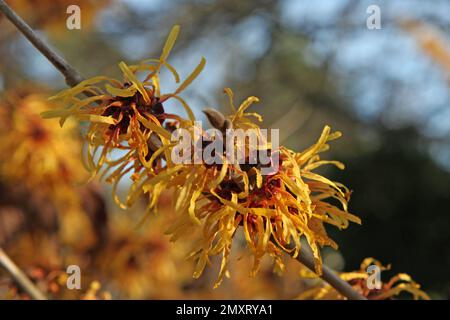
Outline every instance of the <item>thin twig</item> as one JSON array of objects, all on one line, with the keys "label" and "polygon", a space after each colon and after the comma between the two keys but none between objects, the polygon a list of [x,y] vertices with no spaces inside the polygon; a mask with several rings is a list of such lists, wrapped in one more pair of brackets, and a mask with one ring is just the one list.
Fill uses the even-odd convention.
[{"label": "thin twig", "polygon": [[[367,300],[366,298],[356,291],[345,281],[338,276],[336,272],[327,266],[322,263],[322,273],[319,277],[326,282],[342,295],[351,300]],[[315,266],[314,258],[309,244],[305,242],[306,243],[302,243],[302,247],[299,253],[295,259],[305,266],[313,272],[316,273]],[[271,241],[276,242],[272,235],[271,237]],[[287,245],[288,249],[293,249],[293,246],[288,246]],[[294,250],[292,250],[291,257],[293,257]]]},{"label": "thin twig", "polygon": [[0,10],[35,47],[37,49],[64,75],[67,84],[72,87],[74,86],[83,80],[82,75],[75,69],[62,57],[39,37],[28,24],[9,7],[4,0],[0,0]]},{"label": "thin twig", "polygon": [[[342,295],[346,297],[350,300],[367,300],[366,298],[352,288],[347,282],[343,280],[331,269],[328,266],[324,265],[322,267],[322,274],[320,277],[329,284],[337,291]],[[310,251],[309,246],[303,245],[302,249],[296,259],[305,266],[312,271],[315,272],[315,266],[314,259]]]},{"label": "thin twig", "polygon": [[[84,79],[83,77],[58,54],[43,41],[39,37],[3,0],[0,0],[0,9],[6,16],[24,35],[65,77],[66,83],[70,86],[74,86]],[[341,279],[336,273],[326,266],[324,264],[321,278],[332,286],[340,293],[349,299],[354,300],[367,300],[363,296],[358,293],[346,282]],[[304,250],[303,249],[296,259],[314,272],[314,261],[312,255]]]},{"label": "thin twig", "polygon": [[9,257],[0,247],[0,267],[3,267],[10,275],[14,280],[32,299],[39,300],[48,300],[45,296],[33,283],[25,274]]}]

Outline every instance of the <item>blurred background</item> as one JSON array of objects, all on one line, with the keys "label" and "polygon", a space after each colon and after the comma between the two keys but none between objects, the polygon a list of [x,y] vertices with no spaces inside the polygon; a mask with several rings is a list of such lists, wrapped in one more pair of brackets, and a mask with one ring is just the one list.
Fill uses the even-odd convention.
[{"label": "blurred background", "polygon": [[[362,218],[362,226],[352,225],[344,232],[329,231],[339,245],[339,252],[324,250],[325,262],[338,270],[354,271],[365,257],[372,256],[391,266],[393,273],[409,273],[433,299],[448,299],[450,295],[450,52],[450,2],[446,0],[370,0],[313,1],[299,0],[260,1],[214,0],[122,0],[57,0],[53,1],[9,0],[9,4],[78,70],[88,78],[97,75],[120,76],[117,64],[121,59],[130,63],[158,56],[170,28],[175,24],[181,24],[181,34],[169,61],[186,77],[203,55],[207,61],[205,69],[184,95],[198,118],[204,120],[201,110],[209,106],[228,112],[223,87],[232,87],[238,102],[250,95],[258,96],[262,101],[252,109],[265,117],[263,127],[279,128],[283,145],[299,151],[315,142],[325,124],[344,133],[344,137],[334,143],[325,158],[340,160],[346,164],[346,170],[328,169],[325,174],[353,189],[350,211]],[[114,207],[108,186],[96,182],[80,187],[72,182],[82,180],[84,171],[78,152],[82,149],[76,126],[60,129],[57,123],[47,120],[43,125],[38,112],[52,107],[46,98],[65,86],[63,77],[0,14],[0,245],[46,292],[60,298],[80,297],[61,288],[66,264],[79,264],[83,270],[83,294],[125,298],[294,298],[301,290],[300,267],[294,263],[282,279],[272,274],[269,262],[255,280],[248,278],[247,255],[232,266],[232,279],[226,279],[219,289],[211,289],[219,266],[212,267],[199,281],[191,278],[193,263],[184,259],[188,244],[171,244],[163,234],[167,220],[171,220],[170,195],[163,202],[161,212],[137,231],[136,225],[145,209],[144,204],[126,212]],[[81,10],[81,30],[66,29],[67,5],[77,4]],[[369,5],[380,6],[381,29],[369,30],[366,25]],[[0,272],[0,295],[15,298],[21,294]],[[162,74],[165,92],[174,88],[168,74]]]}]

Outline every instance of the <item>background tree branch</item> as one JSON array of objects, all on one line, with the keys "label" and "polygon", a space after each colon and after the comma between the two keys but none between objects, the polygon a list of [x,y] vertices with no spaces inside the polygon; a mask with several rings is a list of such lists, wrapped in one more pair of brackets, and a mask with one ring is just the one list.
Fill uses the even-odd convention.
[{"label": "background tree branch", "polygon": [[41,292],[25,274],[9,257],[3,250],[4,249],[0,248],[0,267],[4,268],[13,279],[32,299],[37,300],[47,300],[46,296]]}]

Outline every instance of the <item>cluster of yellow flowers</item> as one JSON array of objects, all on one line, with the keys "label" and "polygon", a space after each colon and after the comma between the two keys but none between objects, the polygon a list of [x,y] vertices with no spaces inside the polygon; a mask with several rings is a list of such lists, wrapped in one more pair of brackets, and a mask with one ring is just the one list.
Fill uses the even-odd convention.
[{"label": "cluster of yellow flowers", "polygon": [[[315,261],[316,273],[320,275],[322,265],[320,247],[329,246],[337,249],[337,244],[327,235],[325,224],[333,225],[340,229],[346,228],[350,222],[360,223],[360,219],[349,213],[347,205],[351,192],[343,185],[314,172],[321,165],[332,164],[343,170],[344,165],[337,161],[321,160],[320,154],[329,149],[329,142],[341,137],[341,132],[333,132],[326,126],[317,142],[302,152],[295,152],[284,147],[273,150],[269,142],[262,148],[269,154],[279,153],[279,169],[271,174],[262,176],[259,164],[241,166],[228,162],[223,154],[223,163],[210,165],[203,163],[185,164],[173,163],[171,153],[176,144],[170,138],[175,129],[184,128],[193,134],[195,117],[185,100],[179,96],[201,72],[205,64],[204,59],[173,93],[161,93],[159,74],[163,66],[171,72],[176,82],[181,82],[176,69],[166,61],[179,33],[179,27],[175,26],[170,33],[159,58],[143,61],[136,65],[118,64],[125,78],[121,81],[102,76],[86,80],[72,88],[58,93],[53,99],[61,100],[68,106],[63,109],[45,112],[43,117],[58,117],[62,126],[70,116],[89,123],[89,127],[86,135],[87,149],[85,162],[93,177],[98,176],[113,184],[113,196],[118,205],[123,208],[131,207],[143,194],[149,195],[148,206],[149,212],[156,210],[161,193],[168,188],[175,191],[175,209],[180,218],[167,230],[175,241],[200,230],[200,236],[190,255],[197,263],[193,277],[200,277],[211,256],[222,255],[222,261],[215,287],[220,284],[224,276],[228,274],[228,260],[236,233],[242,227],[246,242],[255,259],[251,274],[257,273],[262,257],[268,254],[274,258],[276,270],[283,271],[282,253],[287,252],[296,257],[301,249],[300,237],[305,237],[312,250]],[[217,112],[209,113],[209,119],[215,127],[220,122],[229,128],[259,130],[260,115],[246,111],[259,98],[249,97],[239,107],[235,106],[232,90],[226,88],[232,114],[226,117]],[[165,112],[164,103],[169,99],[177,99],[187,114],[187,118]],[[121,200],[117,194],[117,186],[124,176],[131,176],[132,183],[125,201]],[[119,151],[121,156],[113,158]]]},{"label": "cluster of yellow flowers", "polygon": [[[180,78],[174,67],[167,62],[167,58],[173,46],[179,32],[179,27],[174,27],[170,34],[159,59],[149,59],[138,64],[129,66],[123,62],[119,64],[124,76],[124,81],[101,76],[86,80],[73,87],[54,96],[52,100],[62,100],[68,107],[63,109],[46,111],[42,114],[46,118],[59,117],[61,127],[68,117],[74,117],[79,120],[90,122],[86,138],[88,145],[85,163],[93,178],[98,174],[113,185],[113,196],[117,204],[122,208],[126,208],[133,204],[136,199],[135,191],[141,189],[138,185],[140,181],[148,176],[154,176],[163,169],[163,154],[170,167],[170,131],[175,122],[181,123],[185,126],[191,126],[195,119],[192,111],[184,100],[178,95],[194,80],[206,64],[204,58],[190,76],[172,93],[160,95],[159,72],[163,66],[172,72],[176,82],[180,82]],[[171,98],[178,100],[188,113],[189,120],[185,120],[179,116],[165,113],[163,103]],[[116,194],[117,186],[121,179],[131,172],[134,182],[126,202],[122,202]],[[144,80],[140,82],[135,72],[148,71]],[[112,159],[113,153],[120,151],[122,155],[116,159]]]}]

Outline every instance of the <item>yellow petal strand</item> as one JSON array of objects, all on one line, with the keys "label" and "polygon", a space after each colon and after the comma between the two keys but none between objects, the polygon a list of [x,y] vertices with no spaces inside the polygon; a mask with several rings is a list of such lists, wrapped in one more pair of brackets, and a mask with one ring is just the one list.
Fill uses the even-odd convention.
[{"label": "yellow petal strand", "polygon": [[41,117],[45,119],[56,118],[57,118],[68,115],[67,114],[67,109],[54,109],[56,110],[51,110],[45,111],[40,113]]},{"label": "yellow petal strand", "polygon": [[192,167],[194,168],[188,172],[186,180],[186,182],[181,186],[179,191],[177,195],[177,199],[175,205],[175,211],[178,212],[183,212],[188,208],[192,194],[191,190],[194,185],[195,181],[197,177],[197,171],[196,167]]},{"label": "yellow petal strand", "polygon": [[206,253],[202,253],[199,258],[195,269],[194,272],[193,277],[196,279],[200,277],[206,265],[207,261],[207,255]]},{"label": "yellow petal strand", "polygon": [[260,172],[257,168],[254,167],[250,169],[248,174],[250,175],[253,174],[255,175],[256,182],[256,186],[257,188],[261,188],[262,187],[262,183],[263,181],[262,176]]},{"label": "yellow petal strand", "polygon": [[111,99],[109,95],[98,95],[96,96],[95,96],[79,100],[77,98],[75,103],[74,101],[74,106],[71,108],[67,109],[68,110],[72,110],[72,108],[81,108],[79,107],[89,106],[91,103],[99,101]]},{"label": "yellow petal strand", "polygon": [[153,164],[154,162],[158,157],[160,155],[164,152],[173,145],[167,145],[160,148],[153,153],[148,162],[145,163],[145,166],[153,172]]},{"label": "yellow petal strand", "polygon": [[[179,75],[175,68],[170,64],[166,61],[162,61],[158,59],[146,59],[141,62],[142,64],[151,62],[160,64],[168,68],[169,70],[173,75],[176,83],[179,83],[180,79]],[[146,67],[152,71],[157,71],[157,70],[154,66],[144,65],[139,68],[145,69]],[[145,80],[146,81],[155,76],[156,72],[154,72],[147,76]]]},{"label": "yellow petal strand", "polygon": [[199,75],[203,69],[206,63],[206,61],[204,57],[203,56],[200,62],[194,70],[178,88],[175,92],[176,96],[178,94],[188,87],[196,78]]},{"label": "yellow petal strand", "polygon": [[305,166],[304,169],[310,171],[315,169],[323,165],[331,164],[334,165],[341,170],[345,170],[345,166],[342,162],[338,161],[329,161],[323,160],[321,161],[314,162]]},{"label": "yellow petal strand", "polygon": [[165,61],[169,55],[173,47],[178,36],[180,31],[180,27],[179,25],[175,25],[171,30],[163,48],[162,55],[161,53],[160,59],[161,61]]},{"label": "yellow petal strand", "polygon": [[126,63],[122,61],[119,63],[119,67],[127,78],[131,81],[139,92],[140,92],[144,99],[146,103],[150,103],[151,101],[149,97],[147,92],[143,86],[141,82],[129,68],[126,64]]},{"label": "yellow petal strand", "polygon": [[330,133],[327,140],[330,141],[332,141],[337,139],[341,137],[342,137],[342,132],[338,131],[332,133]]},{"label": "yellow petal strand", "polygon": [[110,80],[108,77],[104,76],[98,76],[82,81],[75,86],[69,89],[61,91],[61,92],[49,98],[49,100],[52,100],[59,99],[66,96],[71,95],[75,95],[85,90],[85,87],[104,81]]},{"label": "yellow petal strand", "polygon": [[309,179],[321,182],[331,186],[336,189],[339,193],[340,194],[345,198],[345,194],[342,191],[335,183],[328,179],[320,175],[310,172],[302,172],[303,177]]},{"label": "yellow petal strand", "polygon": [[144,126],[158,134],[160,136],[168,140],[170,140],[171,136],[171,134],[165,129],[159,125],[154,123],[154,122],[148,120],[142,116],[138,113],[136,113],[136,115],[138,119]]},{"label": "yellow petal strand", "polygon": [[211,193],[219,199],[223,204],[228,206],[239,212],[243,214],[248,213],[250,210],[241,205],[225,199],[219,196],[215,191],[211,190]]},{"label": "yellow petal strand", "polygon": [[98,115],[84,114],[78,114],[77,117],[80,121],[86,121],[98,123],[110,124],[114,125],[116,124],[116,120],[115,119],[111,117],[107,117]]},{"label": "yellow petal strand", "polygon": [[368,274],[364,272],[360,272],[359,271],[355,272],[348,272],[340,274],[339,277],[345,281],[350,281],[356,279],[366,279],[368,278]]},{"label": "yellow petal strand", "polygon": [[226,156],[223,160],[222,168],[221,169],[217,178],[213,180],[210,184],[209,188],[211,189],[215,189],[222,181],[224,179],[227,172],[228,166],[226,159]]},{"label": "yellow petal strand", "polygon": [[143,188],[144,192],[148,192],[151,188],[159,182],[169,178],[179,171],[184,168],[184,165],[179,164],[181,165],[176,165],[161,172],[156,176],[149,179],[143,186]]},{"label": "yellow petal strand", "polygon": [[214,285],[214,289],[218,288],[222,282],[223,278],[225,275],[227,271],[227,267],[228,257],[231,250],[230,249],[227,245],[223,248],[222,259],[219,273],[218,278]]},{"label": "yellow petal strand", "polygon": [[190,200],[190,203],[188,211],[189,215],[194,222],[199,225],[201,225],[201,221],[196,217],[195,212],[195,208],[196,202],[198,198],[201,194],[202,190],[200,189],[198,189],[194,191]]},{"label": "yellow petal strand", "polygon": [[179,101],[185,110],[188,115],[189,118],[191,122],[195,121],[195,117],[193,112],[192,110],[184,99],[177,95],[173,94],[168,94],[161,97],[161,100],[164,100],[169,98],[172,97]]},{"label": "yellow petal strand", "polygon": [[259,98],[258,98],[254,96],[250,96],[242,103],[238,109],[237,113],[234,115],[233,119],[237,119],[243,116],[244,113],[246,109],[250,107],[253,103],[255,103],[259,102]]},{"label": "yellow petal strand", "polygon": [[319,151],[320,149],[326,142],[329,136],[331,130],[329,126],[325,126],[319,139],[316,144],[315,144],[304,152],[302,152],[299,158],[299,162],[302,163],[311,157]]},{"label": "yellow petal strand", "polygon": [[114,96],[124,97],[128,97],[132,96],[136,93],[136,89],[133,87],[131,87],[124,89],[113,87],[111,85],[107,84],[105,86],[106,91],[108,92]]},{"label": "yellow petal strand", "polygon": [[161,95],[160,92],[160,84],[159,77],[156,77],[156,76],[152,78],[152,83],[154,87],[154,89],[156,96],[160,96]]},{"label": "yellow petal strand", "polygon": [[360,270],[367,270],[367,267],[373,264],[381,268],[381,270],[385,270],[385,268],[379,261],[372,257],[366,257],[362,262],[360,266]]},{"label": "yellow petal strand", "polygon": [[236,108],[234,104],[234,95],[231,89],[227,87],[228,88],[224,88],[224,91],[227,95],[229,99],[229,104],[232,111],[234,113],[236,112]]}]

